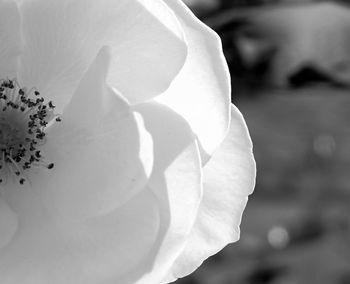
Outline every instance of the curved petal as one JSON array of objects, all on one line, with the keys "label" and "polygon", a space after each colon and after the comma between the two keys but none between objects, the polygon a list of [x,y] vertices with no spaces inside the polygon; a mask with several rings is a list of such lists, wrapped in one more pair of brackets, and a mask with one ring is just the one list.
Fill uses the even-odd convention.
[{"label": "curved petal", "polygon": [[[45,216],[36,217],[30,214],[33,209],[29,212],[21,206],[17,207],[19,211],[20,220],[25,226],[9,245],[1,250],[0,257],[1,284],[15,284],[19,283],[34,284],[83,284],[120,283],[118,279],[119,275],[130,271],[135,268],[138,264],[149,252],[156,238],[159,227],[159,212],[157,208],[157,202],[151,191],[143,191],[123,206],[105,216],[92,218],[82,223],[75,223],[50,219]],[[17,191],[14,203],[18,196],[29,193],[22,190]],[[30,217],[34,228],[29,226],[25,221]],[[37,204],[37,199],[32,200],[31,206]],[[43,226],[41,222],[43,218],[46,222]],[[114,282],[110,282],[113,278]]]},{"label": "curved petal", "polygon": [[6,246],[12,239],[17,230],[18,224],[18,219],[16,215],[3,198],[0,198],[0,249]]},{"label": "curved petal", "polygon": [[151,133],[155,147],[155,154],[154,169],[149,182],[149,186],[156,196],[160,205],[161,216],[160,231],[157,242],[153,249],[153,262],[148,262],[149,270],[149,274],[147,274],[136,283],[145,284],[150,284],[159,283],[170,267],[172,263],[182,250],[185,244],[186,239],[193,225],[197,212],[202,193],[202,182],[201,163],[197,144],[194,136],[187,123],[179,116],[171,110],[164,106],[154,103],[147,103],[136,107],[144,119],[146,128]]},{"label": "curved petal", "polygon": [[232,119],[229,133],[222,144],[214,154],[204,168],[204,192],[203,197],[195,224],[189,237],[185,248],[182,253],[177,259],[167,277],[165,278],[163,283],[167,283],[189,274],[195,270],[206,258],[216,253],[229,243],[239,240],[239,227],[242,215],[244,209],[248,198],[247,196],[252,193],[255,183],[255,163],[252,151],[252,145],[249,134],[242,116],[236,108],[232,107]]},{"label": "curved petal", "polygon": [[112,48],[113,60],[108,76],[108,83],[117,88],[131,101],[141,101],[149,98],[165,90],[184,63],[186,55],[186,46],[183,40],[182,32],[175,17],[164,3],[160,0],[102,0],[98,1],[90,0],[29,0],[21,2],[20,7],[23,20],[23,31],[26,46],[22,57],[20,75],[21,83],[29,87],[34,86],[55,101],[60,108],[66,105],[78,83],[101,47],[107,45]]},{"label": "curved petal", "polygon": [[188,121],[194,132],[198,137],[201,148],[202,159],[206,160],[225,137],[229,125],[230,105],[230,78],[227,65],[222,50],[221,42],[218,35],[198,20],[182,2],[178,0],[167,0],[166,2],[176,14],[184,30],[188,44],[188,56],[183,68],[173,82],[168,90],[157,99],[171,108],[181,115]]},{"label": "curved petal", "polygon": [[83,218],[107,213],[124,203],[144,187],[151,172],[153,161],[152,143],[151,138],[144,128],[141,118],[131,112],[127,103],[107,86],[105,82],[105,77],[108,71],[110,57],[107,48],[103,48],[81,82],[69,105],[63,114],[61,123],[56,123],[49,130],[47,141],[42,150],[47,160],[55,163],[55,167],[47,173],[40,172],[33,174],[32,183],[33,190],[37,191],[52,210],[56,210],[69,218]]},{"label": "curved petal", "polygon": [[13,78],[16,74],[18,66],[18,59],[20,54],[22,42],[21,35],[20,18],[18,9],[15,1],[9,0],[0,0],[0,43],[1,41],[0,50],[0,78]]}]

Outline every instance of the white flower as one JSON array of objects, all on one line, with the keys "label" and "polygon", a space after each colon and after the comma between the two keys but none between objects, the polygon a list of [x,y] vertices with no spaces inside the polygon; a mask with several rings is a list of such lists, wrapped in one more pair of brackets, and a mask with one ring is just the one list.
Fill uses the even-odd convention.
[{"label": "white flower", "polygon": [[[251,143],[243,118],[236,108],[230,105],[230,88],[228,71],[217,35],[197,20],[179,0],[139,0],[0,0],[0,70],[3,86],[1,107],[12,101],[6,110],[0,109],[2,128],[0,138],[1,157],[0,186],[0,284],[7,284],[91,284],[165,283],[191,273],[208,257],[239,237],[239,224],[247,199],[254,186],[255,170]],[[49,123],[46,127],[32,126],[47,139],[37,138],[37,145],[32,140],[34,134],[28,134],[30,121]],[[36,98],[30,87],[35,87],[46,101],[34,105],[29,103]],[[30,163],[30,157],[40,150],[39,158]],[[25,148],[23,156],[18,154],[21,148]],[[47,106],[41,119],[43,105]],[[29,119],[29,114],[38,116]],[[55,108],[49,106],[54,102]]]}]

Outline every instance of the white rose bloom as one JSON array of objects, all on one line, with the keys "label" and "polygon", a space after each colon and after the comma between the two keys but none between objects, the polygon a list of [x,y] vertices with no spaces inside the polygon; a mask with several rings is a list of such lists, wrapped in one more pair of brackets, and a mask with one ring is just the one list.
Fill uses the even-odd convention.
[{"label": "white rose bloom", "polygon": [[239,238],[239,226],[243,209],[254,186],[255,170],[251,141],[241,114],[230,102],[230,86],[228,70],[217,35],[203,24],[178,0],[0,0],[0,112],[0,284],[124,284],[133,283],[148,284],[167,283],[191,273],[208,257]]}]

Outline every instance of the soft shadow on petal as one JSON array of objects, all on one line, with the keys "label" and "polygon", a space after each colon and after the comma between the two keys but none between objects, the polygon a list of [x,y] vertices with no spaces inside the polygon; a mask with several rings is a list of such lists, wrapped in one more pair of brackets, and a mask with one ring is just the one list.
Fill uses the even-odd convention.
[{"label": "soft shadow on petal", "polygon": [[108,76],[108,81],[112,86],[117,88],[131,101],[142,101],[156,95],[166,89],[183,64],[186,56],[186,47],[180,27],[176,19],[166,5],[159,0],[97,0],[28,0],[21,2],[20,8],[23,20],[23,31],[26,46],[22,57],[20,78],[22,83],[28,87],[35,86],[46,96],[54,100],[60,109],[66,105],[81,78],[101,47],[107,44],[112,48],[113,60]]},{"label": "soft shadow on petal", "polygon": [[159,97],[159,101],[165,104],[180,114],[188,121],[194,132],[198,137],[201,149],[202,160],[205,162],[226,135],[229,123],[230,107],[230,77],[226,61],[222,52],[221,42],[217,34],[199,21],[181,1],[177,0],[167,0],[166,2],[176,14],[184,30],[188,46],[188,55],[184,67],[166,92]]},{"label": "soft shadow on petal", "polygon": [[16,214],[9,206],[6,201],[2,198],[0,198],[0,250],[8,244],[12,239],[17,230],[18,224],[18,219]]},{"label": "soft shadow on petal", "polygon": [[239,240],[239,227],[243,211],[245,207],[249,194],[251,194],[254,188],[256,171],[254,158],[252,152],[252,145],[246,125],[240,112],[232,105],[232,119],[229,133],[222,144],[214,154],[204,168],[204,192],[198,215],[195,225],[187,242],[185,249],[175,262],[167,277],[165,278],[163,283],[172,282],[191,273],[207,258],[216,253],[229,243]]},{"label": "soft shadow on petal", "polygon": [[8,78],[12,79],[16,74],[18,67],[18,60],[21,50],[22,43],[21,34],[20,17],[18,9],[15,1],[9,0],[1,0],[0,3],[0,60],[0,78],[4,79]]},{"label": "soft shadow on petal", "polygon": [[19,283],[34,284],[90,284],[123,283],[119,281],[119,275],[132,271],[149,252],[157,236],[159,228],[159,213],[156,199],[150,191],[144,191],[123,206],[104,216],[89,219],[82,223],[74,223],[53,221],[41,227],[28,228],[15,236],[17,236],[12,243],[0,252],[0,272],[2,284],[15,284]]},{"label": "soft shadow on petal", "polygon": [[62,116],[62,122],[54,124],[49,130],[46,143],[42,149],[43,154],[48,161],[56,163],[52,170],[45,171],[41,169],[31,174],[32,187],[42,198],[50,210],[56,210],[63,216],[73,219],[105,214],[123,204],[145,186],[150,174],[153,163],[153,150],[152,139],[145,129],[141,117],[131,112],[127,103],[106,85],[105,79],[110,60],[110,56],[107,48],[103,48],[82,80],[69,105]]},{"label": "soft shadow on petal", "polygon": [[192,227],[197,214],[199,204],[202,194],[202,178],[201,165],[198,147],[193,134],[185,120],[170,109],[159,104],[150,102],[150,103],[139,105],[135,108],[144,118],[146,129],[151,133],[154,143],[155,154],[154,169],[148,185],[152,190],[156,196],[160,205],[161,217],[160,233],[149,259],[144,264],[150,271],[136,283],[145,284],[158,284],[175,259],[183,249],[186,239]]}]

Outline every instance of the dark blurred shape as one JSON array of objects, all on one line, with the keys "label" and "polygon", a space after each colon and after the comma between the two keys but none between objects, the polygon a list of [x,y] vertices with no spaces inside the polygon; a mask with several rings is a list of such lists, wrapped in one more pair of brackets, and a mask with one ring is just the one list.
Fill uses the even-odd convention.
[{"label": "dark blurred shape", "polygon": [[[272,4],[288,2],[300,2],[300,0],[289,1],[287,0],[222,0],[221,3],[221,7],[224,9],[241,7],[254,6],[270,5]],[[308,0],[304,0],[302,1],[306,1],[310,2]]]},{"label": "dark blurred shape", "polygon": [[316,68],[309,66],[305,66],[293,74],[291,74],[288,78],[289,83],[290,87],[295,88],[300,88],[321,83],[325,83],[337,85],[337,83],[328,75],[323,73],[319,70]]},{"label": "dark blurred shape", "polygon": [[210,17],[205,21],[218,32],[223,39],[227,58],[233,78],[233,86],[240,85],[263,87],[268,86],[287,88],[291,85],[297,87],[321,82],[339,86],[350,86],[350,6],[336,2],[326,1],[317,2],[303,1],[269,1],[270,5],[264,5],[259,8],[255,5],[251,6],[245,5],[240,8],[233,8]]},{"label": "dark blurred shape", "polygon": [[338,276],[337,278],[338,278],[335,284],[349,284],[350,282],[350,273],[349,271],[345,271],[343,274]]},{"label": "dark blurred shape", "polygon": [[268,265],[270,266],[265,265],[265,266],[258,267],[247,279],[247,283],[252,284],[266,284],[270,283],[275,279],[285,272],[287,270],[286,267],[281,266],[277,265]]},{"label": "dark blurred shape", "polygon": [[291,244],[294,245],[300,245],[315,241],[322,237],[326,234],[326,230],[325,226],[319,216],[313,216],[311,215],[306,218],[300,223],[291,230]]},{"label": "dark blurred shape", "polygon": [[217,11],[218,11],[220,4],[220,0],[183,0],[187,6],[189,6],[191,9],[196,15],[198,17],[202,18],[212,14]]}]

